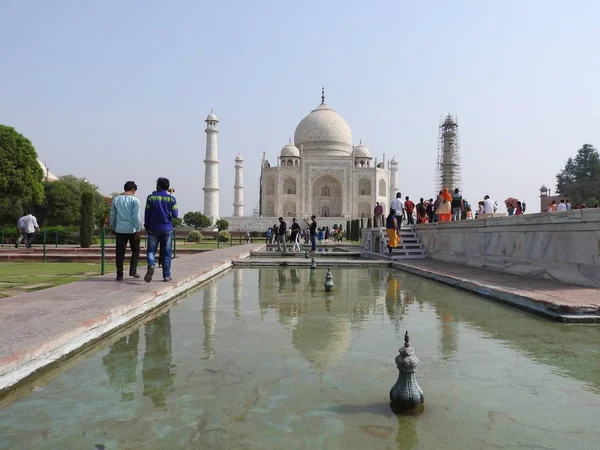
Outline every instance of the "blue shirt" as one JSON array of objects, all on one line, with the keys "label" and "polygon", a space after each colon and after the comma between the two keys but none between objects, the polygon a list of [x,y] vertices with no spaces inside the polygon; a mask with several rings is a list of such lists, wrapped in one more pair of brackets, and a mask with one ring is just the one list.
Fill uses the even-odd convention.
[{"label": "blue shirt", "polygon": [[139,200],[135,196],[128,194],[120,194],[112,200],[112,203],[110,213],[110,226],[116,233],[129,234],[135,233],[140,231],[141,226],[139,214],[140,210]]},{"label": "blue shirt", "polygon": [[149,231],[169,231],[173,230],[172,220],[178,217],[178,208],[175,197],[172,196],[164,190],[153,192],[147,199],[145,210],[145,216],[144,227]]}]

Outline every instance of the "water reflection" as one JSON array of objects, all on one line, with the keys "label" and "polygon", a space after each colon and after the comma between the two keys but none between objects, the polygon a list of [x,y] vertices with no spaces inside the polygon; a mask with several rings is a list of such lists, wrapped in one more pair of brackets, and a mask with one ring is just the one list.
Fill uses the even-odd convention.
[{"label": "water reflection", "polygon": [[385,304],[388,315],[395,327],[395,331],[398,332],[400,328],[400,321],[405,308],[401,298],[400,285],[400,280],[395,276],[391,274],[388,274],[387,285],[385,293]]},{"label": "water reflection", "polygon": [[212,282],[203,289],[203,313],[204,335],[204,341],[203,345],[205,352],[204,359],[212,359],[215,355],[215,345],[216,311],[216,307],[218,296],[218,282]]},{"label": "water reflection", "polygon": [[234,315],[237,320],[241,317],[241,300],[242,294],[243,276],[243,272],[240,270],[233,270],[233,284],[234,300],[233,304],[234,308]]},{"label": "water reflection", "polygon": [[173,390],[174,374],[171,367],[172,359],[170,310],[166,313],[146,323],[144,329],[146,347],[143,359],[143,365],[142,374],[144,387],[143,392],[143,396],[149,396],[152,400],[153,405],[157,407],[165,407],[167,395]]},{"label": "water reflection", "polygon": [[109,352],[102,358],[102,364],[106,366],[110,386],[121,392],[121,401],[124,402],[134,400],[135,396],[133,391],[134,385],[137,380],[137,374],[136,376],[138,357],[139,329],[135,329],[131,334],[123,337],[110,346]]}]

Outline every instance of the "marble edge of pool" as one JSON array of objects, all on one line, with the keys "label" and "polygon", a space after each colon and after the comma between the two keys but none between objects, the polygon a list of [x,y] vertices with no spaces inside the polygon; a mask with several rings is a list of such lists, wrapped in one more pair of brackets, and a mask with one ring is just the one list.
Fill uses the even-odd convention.
[{"label": "marble edge of pool", "polygon": [[193,255],[178,256],[173,262],[173,283],[163,283],[160,268],[155,272],[155,281],[146,284],[142,279],[116,282],[114,273],[40,291],[21,294],[1,300],[0,320],[4,324],[0,333],[0,398],[4,396],[39,373],[55,366],[142,317],[232,267],[234,261],[250,257],[250,251],[260,249],[265,244],[249,244]]}]

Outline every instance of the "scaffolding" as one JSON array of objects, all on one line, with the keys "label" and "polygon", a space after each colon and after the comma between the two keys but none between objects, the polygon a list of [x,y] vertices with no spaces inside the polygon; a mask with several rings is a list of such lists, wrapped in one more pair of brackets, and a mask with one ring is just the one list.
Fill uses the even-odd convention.
[{"label": "scaffolding", "polygon": [[444,120],[440,119],[438,139],[438,149],[435,178],[435,197],[445,186],[452,193],[456,187],[462,191],[460,145],[458,127],[458,118],[448,114]]}]

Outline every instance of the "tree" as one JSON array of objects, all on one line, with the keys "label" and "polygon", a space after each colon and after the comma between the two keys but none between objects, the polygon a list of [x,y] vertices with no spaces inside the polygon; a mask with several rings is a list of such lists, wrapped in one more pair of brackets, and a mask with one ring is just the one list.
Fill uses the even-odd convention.
[{"label": "tree", "polygon": [[206,216],[200,212],[189,212],[184,215],[183,220],[186,225],[194,227],[195,229],[207,227],[211,225],[211,220]]},{"label": "tree", "polygon": [[44,198],[43,180],[44,173],[37,159],[37,153],[31,142],[12,127],[0,125],[0,224],[14,224],[23,214],[23,209],[34,207],[42,202]]},{"label": "tree", "polygon": [[93,241],[94,219],[94,193],[89,191],[82,193],[82,198],[81,202],[82,206],[81,216],[80,237],[80,244],[82,248],[90,248]]},{"label": "tree", "polygon": [[569,198],[573,204],[582,203],[593,206],[599,202],[600,198],[600,156],[596,148],[589,144],[585,144],[581,149],[579,149],[575,158],[569,158],[564,169],[557,176],[557,192],[565,197]]},{"label": "tree", "polygon": [[215,222],[215,227],[217,227],[218,231],[223,231],[228,229],[229,224],[227,220],[223,219],[220,219]]}]

